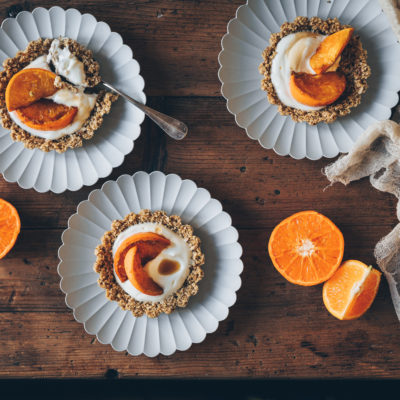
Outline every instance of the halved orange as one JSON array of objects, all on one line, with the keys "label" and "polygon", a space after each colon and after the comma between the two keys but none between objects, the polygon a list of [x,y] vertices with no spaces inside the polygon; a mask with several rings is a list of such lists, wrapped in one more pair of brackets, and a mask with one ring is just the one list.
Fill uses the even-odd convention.
[{"label": "halved orange", "polygon": [[345,320],[356,319],[365,313],[371,305],[376,296],[380,283],[381,273],[377,270],[357,260],[349,260],[344,262],[331,278],[323,285],[323,300],[326,307],[330,313],[340,320]]},{"label": "halved orange", "polygon": [[19,216],[17,211],[14,206],[5,200],[0,198],[0,259],[2,258],[11,250],[15,243],[19,234],[21,225]]},{"label": "halved orange", "polygon": [[285,219],[275,227],[270,237],[268,245],[268,251],[274,266],[286,279],[295,284],[306,286],[316,285],[325,281],[331,277],[339,266],[342,260],[344,249],[344,240],[341,232],[332,221],[323,215],[315,211],[304,211],[295,214]]},{"label": "halved orange", "polygon": [[9,111],[14,111],[21,107],[25,107],[45,97],[51,96],[53,94],[59,89],[54,86],[54,81],[56,77],[56,74],[48,70],[37,68],[30,68],[28,69],[23,69],[14,75],[10,80],[7,86],[5,94],[6,106]]},{"label": "halved orange", "polygon": [[73,120],[78,111],[77,107],[69,107],[65,105],[56,103],[47,99],[42,99],[28,106],[17,109],[16,112],[19,119],[25,124],[33,129],[45,131],[53,131],[61,129],[70,124]]}]

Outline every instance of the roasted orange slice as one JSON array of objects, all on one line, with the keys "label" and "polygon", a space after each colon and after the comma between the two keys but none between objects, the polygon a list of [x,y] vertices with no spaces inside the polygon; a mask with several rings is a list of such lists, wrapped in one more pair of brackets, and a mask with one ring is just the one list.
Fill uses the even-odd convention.
[{"label": "roasted orange slice", "polygon": [[17,211],[14,206],[5,200],[0,198],[0,259],[2,258],[11,250],[15,243],[19,234],[21,225],[19,216]]},{"label": "roasted orange slice", "polygon": [[134,246],[130,247],[125,256],[124,265],[127,276],[129,280],[136,289],[143,293],[151,296],[155,296],[163,294],[163,289],[155,282],[154,282],[143,268],[141,258],[138,250],[138,246]]},{"label": "roasted orange slice", "polygon": [[28,106],[41,99],[52,95],[59,89],[54,86],[54,81],[56,77],[56,74],[48,70],[37,68],[32,68],[28,69],[23,69],[14,75],[10,80],[7,86],[5,94],[6,106],[9,111],[14,111],[19,108]]},{"label": "roasted orange slice", "polygon": [[328,72],[318,75],[313,75],[305,73],[298,73],[292,72],[290,79],[290,90],[294,98],[299,102],[305,105],[317,107],[320,106],[324,106],[334,103],[342,94],[346,87],[346,79],[344,75],[338,72],[334,71],[332,72]]},{"label": "roasted orange slice", "polygon": [[381,273],[377,270],[357,260],[348,260],[342,264],[338,270],[334,274],[323,286],[323,300],[327,309],[332,315],[341,320],[345,320],[356,319],[365,313],[371,305],[376,296],[380,283]]},{"label": "roasted orange slice", "polygon": [[270,237],[268,245],[268,251],[274,266],[286,279],[295,284],[306,286],[316,285],[325,281],[331,277],[339,266],[342,260],[344,249],[344,240],[341,232],[332,221],[323,215],[315,211],[304,211],[295,214],[285,219],[275,227]]},{"label": "roasted orange slice", "polygon": [[146,232],[144,233],[137,233],[124,240],[118,248],[114,256],[114,268],[117,275],[122,282],[126,281],[128,278],[125,268],[125,260],[127,252],[129,251],[131,247],[136,246],[141,265],[142,267],[148,262],[155,258],[160,252],[171,244],[169,240],[162,236],[151,232]]},{"label": "roasted orange slice", "polygon": [[59,104],[47,99],[42,99],[26,107],[22,107],[16,110],[19,119],[26,125],[34,129],[44,131],[53,131],[61,129],[65,127],[71,123],[78,111],[77,107],[69,107],[62,104]]},{"label": "roasted orange slice", "polygon": [[310,65],[314,71],[318,74],[325,72],[328,68],[332,66],[341,54],[348,43],[354,31],[354,28],[346,28],[328,36],[322,41],[314,54],[310,59]]}]

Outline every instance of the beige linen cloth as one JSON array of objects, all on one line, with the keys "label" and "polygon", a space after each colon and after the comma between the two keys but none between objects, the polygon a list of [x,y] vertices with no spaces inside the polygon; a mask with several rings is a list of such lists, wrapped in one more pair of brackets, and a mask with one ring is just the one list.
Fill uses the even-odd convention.
[{"label": "beige linen cloth", "polygon": [[[331,183],[340,182],[346,185],[352,181],[368,176],[372,185],[378,190],[391,193],[400,199],[400,125],[393,121],[388,120],[375,123],[371,126],[359,137],[351,151],[326,167],[323,172]],[[377,243],[374,253],[378,264],[388,281],[393,302],[397,315],[400,321],[400,222],[391,232]],[[397,217],[400,221],[400,201],[397,204]]]},{"label": "beige linen cloth", "polygon": [[[391,193],[399,199],[397,206],[397,217],[400,221],[400,125],[393,121],[388,120],[378,122],[369,127],[358,139],[349,153],[341,157],[335,162],[327,166],[323,172],[331,183],[340,182],[346,185],[352,181],[368,176],[372,185],[378,190]],[[374,253],[377,263],[387,279],[396,313],[400,321],[400,223],[376,244]],[[400,0],[378,0],[388,19],[399,41],[400,41]],[[400,108],[398,107],[395,117],[398,121]]]}]

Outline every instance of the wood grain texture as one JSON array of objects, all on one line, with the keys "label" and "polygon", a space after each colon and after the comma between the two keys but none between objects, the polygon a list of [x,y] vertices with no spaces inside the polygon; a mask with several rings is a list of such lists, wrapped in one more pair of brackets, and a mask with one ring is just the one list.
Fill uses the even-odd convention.
[{"label": "wood grain texture", "polygon": [[[240,0],[227,1],[197,0],[198,1],[176,0],[153,1],[155,0],[137,1],[74,0],[64,1],[35,0],[19,4],[25,9],[33,9],[38,6],[48,8],[56,5],[66,8],[77,8],[83,13],[91,13],[100,21],[106,21],[113,31],[120,33],[124,42],[133,49],[134,55],[141,65],[141,72],[146,82],[145,91],[147,95],[166,96],[214,96],[220,94],[220,85],[217,74],[218,66],[217,56],[221,49],[221,38],[225,34],[228,21],[235,16],[236,9],[244,2]],[[5,0],[0,0],[0,16],[8,17],[11,4]],[[19,8],[14,7],[10,9],[14,15]]]},{"label": "wood grain texture", "polygon": [[[338,321],[327,313],[322,302],[322,286],[306,288],[293,285],[283,279],[273,267],[266,253],[267,240],[274,226],[282,219],[295,212],[306,209],[316,209],[331,218],[343,231],[346,243],[345,258],[356,258],[374,264],[373,251],[375,243],[395,226],[395,197],[374,190],[366,179],[346,187],[339,185],[330,186],[320,171],[329,161],[294,160],[263,149],[236,125],[219,94],[217,54],[228,20],[234,16],[239,1],[169,1],[121,2],[120,8],[105,1],[73,1],[58,3],[92,13],[100,20],[105,20],[132,46],[142,68],[150,105],[187,122],[190,132],[186,139],[179,143],[168,138],[147,119],[142,126],[143,133],[122,165],[92,187],[58,195],[25,190],[0,178],[0,196],[14,203],[22,216],[22,232],[13,251],[0,262],[0,377],[105,378],[114,377],[293,378],[400,378],[398,321],[393,310],[387,284],[383,282],[371,310],[357,321]],[[61,234],[78,203],[87,198],[89,192],[124,173],[132,174],[139,170],[151,171],[156,169],[193,180],[221,201],[239,231],[245,268],[242,277],[243,285],[226,321],[202,343],[168,357],[161,356],[151,359],[142,356],[135,358],[102,345],[84,331],[65,304],[59,286],[57,250],[61,243]],[[10,3],[0,0],[0,15],[6,16]],[[28,3],[28,7],[54,5],[48,1]]]}]

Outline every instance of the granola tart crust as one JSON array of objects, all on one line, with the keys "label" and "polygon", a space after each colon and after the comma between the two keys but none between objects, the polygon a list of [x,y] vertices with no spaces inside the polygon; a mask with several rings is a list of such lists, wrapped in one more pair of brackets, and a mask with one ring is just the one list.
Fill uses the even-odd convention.
[{"label": "granola tart crust", "polygon": [[[50,140],[33,135],[19,127],[11,118],[6,107],[5,96],[5,91],[9,81],[13,75],[25,67],[36,58],[47,53],[53,40],[54,39],[39,39],[29,43],[26,49],[17,53],[15,57],[6,59],[3,63],[4,70],[0,72],[0,111],[1,123],[4,128],[10,130],[11,138],[15,141],[23,142],[25,147],[29,149],[38,148],[44,152],[48,152],[53,150],[63,154],[68,148],[75,148],[83,146],[83,140],[87,140],[93,137],[95,132],[102,124],[104,115],[110,113],[111,105],[119,96],[105,91],[101,91],[96,99],[96,103],[89,118],[80,129],[72,134],[64,136],[56,140]],[[68,45],[70,49],[83,63],[87,78],[85,83],[90,87],[99,83],[101,79],[99,75],[99,64],[93,60],[92,52],[72,39],[66,38],[61,41],[64,46]],[[57,77],[55,83],[56,86],[60,88],[68,87],[72,90],[77,90],[75,86],[68,84]]]},{"label": "granola tart crust", "polygon": [[[176,215],[169,216],[163,211],[159,211],[141,210],[138,214],[132,213],[128,214],[121,220],[116,220],[112,222],[111,230],[106,232],[101,239],[101,244],[95,249],[96,260],[93,268],[99,274],[98,285],[105,289],[107,298],[112,301],[116,301],[123,310],[130,310],[136,318],[145,314],[149,317],[154,318],[158,316],[162,313],[170,314],[176,307],[186,307],[190,297],[198,293],[198,282],[203,278],[204,273],[201,267],[204,263],[204,255],[201,250],[200,245],[200,239],[193,234],[193,228],[189,225],[182,224],[181,218]],[[145,302],[137,301],[124,291],[115,280],[113,264],[112,247],[118,235],[129,227],[133,225],[146,222],[159,223],[170,229],[184,239],[188,244],[192,252],[191,263],[189,274],[182,286],[179,290],[161,302]]]},{"label": "granola tart crust", "polygon": [[361,95],[368,89],[367,78],[371,75],[371,70],[367,63],[367,51],[363,48],[359,36],[353,35],[341,56],[342,56],[338,70],[342,72],[346,76],[347,84],[344,94],[334,103],[319,110],[313,111],[305,111],[286,106],[282,103],[277,95],[271,80],[271,69],[272,61],[276,53],[276,46],[281,39],[289,34],[302,31],[310,31],[328,35],[352,26],[348,25],[342,25],[337,18],[332,18],[324,20],[318,17],[306,18],[308,17],[296,17],[292,23],[287,22],[281,25],[280,32],[270,35],[270,45],[264,51],[262,55],[264,60],[259,67],[259,71],[264,77],[261,82],[261,87],[267,94],[269,102],[278,106],[278,110],[281,115],[288,115],[296,122],[306,122],[312,126],[320,122],[331,123],[337,119],[350,113],[352,108],[357,107],[361,101]]}]

